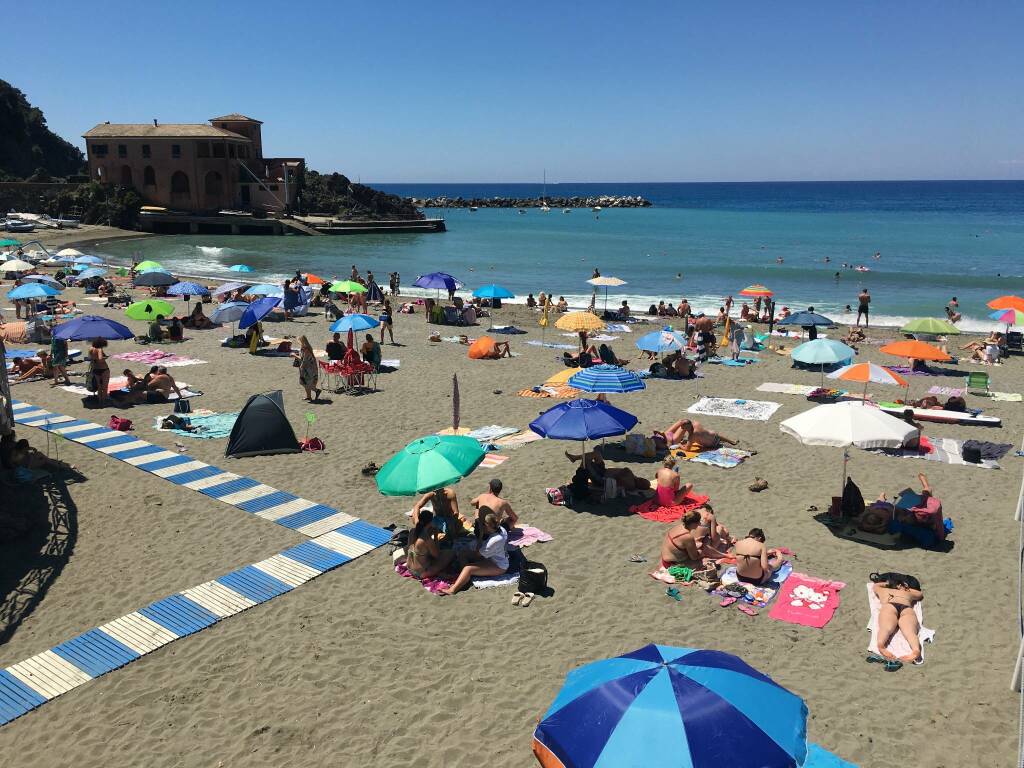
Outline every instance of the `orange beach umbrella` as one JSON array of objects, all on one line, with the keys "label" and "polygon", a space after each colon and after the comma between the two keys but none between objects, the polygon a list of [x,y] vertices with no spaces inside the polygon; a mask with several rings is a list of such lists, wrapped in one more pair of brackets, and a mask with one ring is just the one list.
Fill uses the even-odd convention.
[{"label": "orange beach umbrella", "polygon": [[887,368],[871,363],[859,363],[850,366],[846,366],[830,374],[828,378],[852,382],[864,383],[863,401],[866,401],[866,393],[868,383],[895,385],[902,387],[909,387],[908,382],[902,377]]},{"label": "orange beach umbrella", "polygon": [[754,284],[739,291],[739,295],[751,297],[769,297],[773,296],[773,291],[761,284]]},{"label": "orange beach umbrella", "polygon": [[1013,295],[1005,295],[988,302],[988,307],[995,310],[1006,309],[1012,309],[1024,311],[1024,298]]},{"label": "orange beach umbrella", "polygon": [[306,273],[306,278],[307,284],[322,284],[326,282],[324,279],[312,273]]},{"label": "orange beach umbrella", "polygon": [[901,340],[880,347],[880,352],[899,357],[930,361],[947,362],[952,359],[950,355],[935,346],[916,340]]}]

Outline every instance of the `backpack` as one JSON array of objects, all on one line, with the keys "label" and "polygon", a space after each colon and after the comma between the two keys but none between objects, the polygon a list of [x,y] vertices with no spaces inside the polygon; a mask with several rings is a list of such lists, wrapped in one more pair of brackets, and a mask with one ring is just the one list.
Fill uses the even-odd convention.
[{"label": "backpack", "polygon": [[547,588],[548,571],[544,565],[540,563],[526,560],[520,569],[519,575],[518,588],[520,592],[543,593]]},{"label": "backpack", "polygon": [[570,486],[565,485],[553,488],[547,488],[545,492],[549,503],[558,506],[571,506],[572,500],[572,490]]},{"label": "backpack", "polygon": [[178,414],[191,413],[191,405],[189,400],[180,398],[175,401],[173,412]]},{"label": "backpack", "polygon": [[132,430],[132,420],[115,415],[111,415],[108,425],[109,429],[120,431],[128,431]]}]

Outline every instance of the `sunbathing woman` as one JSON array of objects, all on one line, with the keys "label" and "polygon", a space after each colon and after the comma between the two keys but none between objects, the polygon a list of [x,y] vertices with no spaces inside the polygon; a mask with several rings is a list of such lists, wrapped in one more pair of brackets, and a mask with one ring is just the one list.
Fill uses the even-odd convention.
[{"label": "sunbathing woman", "polygon": [[599,448],[595,448],[585,454],[574,455],[566,451],[565,456],[572,462],[582,461],[589,474],[592,481],[596,486],[603,488],[606,477],[613,479],[621,489],[627,492],[639,490],[647,490],[651,488],[650,481],[645,478],[637,477],[629,468],[610,468],[605,465],[602,454]]},{"label": "sunbathing woman", "polygon": [[667,573],[667,569],[676,566],[688,567],[695,570],[700,570],[706,568],[699,549],[701,516],[698,511],[692,510],[684,515],[682,519],[667,531],[661,546],[660,561],[660,568],[649,575],[656,579],[668,583],[674,583],[676,579]]},{"label": "sunbathing woman", "polygon": [[50,360],[50,354],[44,351],[39,351],[39,363],[34,363],[30,360],[16,358],[12,361],[16,370],[22,370],[16,381],[16,383],[24,382],[36,377],[49,378],[53,376],[53,370]]},{"label": "sunbathing woman", "polygon": [[731,446],[738,445],[739,441],[728,438],[714,431],[704,427],[699,421],[684,419],[676,422],[663,432],[656,431],[653,433],[656,439],[664,440],[667,446],[679,445],[685,448],[691,445],[696,445],[702,450],[714,450],[720,447],[723,442]]},{"label": "sunbathing woman", "polygon": [[911,653],[897,660],[911,663],[920,660],[921,648],[919,637],[920,625],[913,606],[924,599],[920,583],[915,577],[896,573],[872,574],[871,580],[875,582],[873,588],[880,603],[877,631],[877,643],[879,654],[890,661],[896,661],[897,658],[887,647],[898,629],[911,647]]},{"label": "sunbathing woman", "polygon": [[448,589],[443,590],[438,594],[453,595],[467,587],[474,576],[493,577],[506,573],[509,567],[509,559],[507,549],[508,534],[499,523],[495,514],[488,507],[481,507],[475,526],[477,545],[476,552],[470,551],[467,561],[456,580]]},{"label": "sunbathing woman", "polygon": [[433,524],[433,513],[429,510],[422,510],[419,515],[419,520],[410,532],[406,556],[406,564],[411,574],[416,578],[421,580],[434,577],[448,566],[453,558],[454,549],[441,550],[438,541],[438,531]]},{"label": "sunbathing woman", "polygon": [[675,457],[669,456],[664,461],[662,467],[656,472],[655,481],[655,494],[660,507],[669,507],[681,504],[683,500],[692,489],[692,482],[681,486],[681,478],[675,467],[677,463]]},{"label": "sunbathing woman", "polygon": [[736,540],[723,525],[719,522],[711,505],[706,502],[697,510],[701,515],[700,530],[705,534],[700,543],[700,550],[703,558],[716,560],[728,555],[729,549],[736,544]]},{"label": "sunbathing woman", "polygon": [[765,543],[766,538],[764,532],[759,528],[752,528],[746,538],[736,541],[733,551],[737,561],[736,566],[736,574],[740,581],[753,585],[762,585],[770,582],[775,573],[785,562],[776,550],[766,548]]}]

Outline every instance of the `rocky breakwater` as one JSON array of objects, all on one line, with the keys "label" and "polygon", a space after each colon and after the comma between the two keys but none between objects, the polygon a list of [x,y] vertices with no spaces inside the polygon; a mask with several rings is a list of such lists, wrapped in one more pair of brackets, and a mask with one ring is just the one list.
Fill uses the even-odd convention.
[{"label": "rocky breakwater", "polygon": [[540,208],[546,205],[551,208],[643,208],[652,206],[651,202],[640,196],[602,196],[573,197],[517,198],[508,197],[476,198],[469,199],[461,197],[450,198],[445,196],[424,198],[406,198],[406,202],[419,208]]}]

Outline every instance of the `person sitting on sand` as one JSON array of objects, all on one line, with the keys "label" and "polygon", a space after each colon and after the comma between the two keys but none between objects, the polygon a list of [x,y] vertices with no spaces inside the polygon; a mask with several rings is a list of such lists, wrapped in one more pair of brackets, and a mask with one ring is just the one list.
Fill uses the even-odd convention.
[{"label": "person sitting on sand", "polygon": [[332,340],[326,344],[325,349],[328,360],[335,361],[340,361],[344,359],[346,351],[346,346],[341,340],[340,333],[336,332],[332,335]]},{"label": "person sitting on sand", "polygon": [[975,353],[982,351],[988,346],[993,344],[1000,345],[1002,341],[1002,334],[993,330],[985,340],[976,340],[968,343],[960,347],[960,351],[971,351]]},{"label": "person sitting on sand", "polygon": [[456,580],[448,589],[443,590],[438,594],[453,595],[467,587],[474,576],[483,577],[495,577],[507,573],[509,566],[509,559],[507,549],[508,533],[499,523],[493,511],[486,507],[481,507],[475,525],[476,551],[468,551],[465,564]]},{"label": "person sitting on sand", "polygon": [[360,354],[363,360],[373,366],[375,370],[379,369],[382,357],[381,347],[379,343],[375,341],[372,334],[366,333],[364,342],[360,348]]},{"label": "person sitting on sand", "polygon": [[757,586],[770,582],[777,570],[783,565],[785,561],[776,550],[765,547],[766,536],[761,528],[752,528],[746,537],[735,542],[732,551],[736,558],[736,575],[741,582]]},{"label": "person sitting on sand", "polygon": [[560,296],[557,304],[555,308],[558,313],[567,313],[569,308],[564,296]]},{"label": "person sitting on sand", "polygon": [[147,387],[148,381],[153,376],[149,376],[145,379],[139,377],[130,369],[123,369],[122,374],[126,380],[126,384],[125,386],[129,392],[135,392],[145,390]]},{"label": "person sitting on sand", "polygon": [[681,504],[693,487],[692,483],[681,484],[681,477],[676,469],[677,461],[671,454],[663,462],[663,466],[657,470],[655,477],[655,495],[660,507],[669,507]]},{"label": "person sitting on sand", "polygon": [[739,445],[739,441],[731,439],[703,426],[699,421],[688,419],[681,419],[662,432],[655,431],[654,435],[656,439],[664,440],[667,446],[679,445],[685,448],[694,445],[705,451],[718,449],[723,442],[731,446]]},{"label": "person sitting on sand", "polygon": [[412,508],[412,519],[414,524],[418,523],[421,510],[429,503],[433,515],[434,527],[442,534],[446,534],[445,541],[446,546],[450,547],[454,539],[466,535],[466,529],[459,511],[457,495],[451,488],[444,487],[430,492],[421,497]]},{"label": "person sitting on sand", "polygon": [[748,304],[744,302],[741,306],[740,319],[742,321],[751,321],[755,319],[751,314],[751,310]]},{"label": "person sitting on sand", "polygon": [[[597,350],[597,355],[603,363],[618,366],[625,366],[629,364],[629,360],[619,359],[615,353],[609,345],[602,343]],[[590,348],[593,349],[592,345]]]},{"label": "person sitting on sand", "polygon": [[710,503],[706,502],[696,510],[701,514],[700,531],[704,534],[700,541],[700,550],[704,559],[717,560],[727,556],[731,547],[736,543],[736,539],[730,533],[726,527],[718,521],[716,514]]},{"label": "person sitting on sand", "polygon": [[203,330],[212,328],[214,324],[204,313],[201,301],[196,301],[195,305],[186,323],[192,328],[199,330]]},{"label": "person sitting on sand", "polygon": [[669,317],[674,317],[678,316],[678,312],[671,302],[667,306],[665,311],[665,315]]},{"label": "person sitting on sand", "polygon": [[650,575],[656,579],[671,583],[676,580],[667,573],[667,569],[676,566],[688,567],[695,570],[705,569],[705,565],[699,548],[701,515],[697,510],[691,510],[666,532],[662,542],[660,556],[660,568]]},{"label": "person sitting on sand", "polygon": [[914,420],[914,413],[912,409],[908,408],[903,411],[902,418],[905,422],[914,428],[915,432],[908,436],[904,441],[902,447],[909,450],[920,450],[920,443],[923,432],[921,423]]},{"label": "person sitting on sand", "polygon": [[606,466],[600,448],[595,447],[592,451],[582,454],[574,455],[565,450],[565,456],[572,462],[582,461],[582,466],[586,471],[591,481],[599,488],[603,489],[606,478],[613,479],[622,490],[629,492],[640,490],[648,490],[652,487],[650,481],[645,478],[637,477],[629,468],[611,468]]},{"label": "person sitting on sand", "polygon": [[50,354],[44,351],[40,351],[38,357],[40,358],[38,363],[26,358],[12,358],[13,371],[19,374],[15,381],[17,383],[24,382],[37,377],[48,378],[53,377],[53,370],[50,360]]},{"label": "person sitting on sand", "polygon": [[168,401],[172,390],[181,400],[182,394],[177,384],[173,378],[168,372],[166,367],[160,367],[155,375],[150,378],[145,395],[145,401],[148,403],[163,403]]},{"label": "person sitting on sand", "polygon": [[858,327],[851,327],[846,337],[840,340],[844,343],[851,345],[864,342],[866,337],[863,330]]},{"label": "person sitting on sand", "polygon": [[620,319],[627,319],[631,317],[631,309],[628,304],[627,300],[623,300],[620,307],[618,311],[618,315]]},{"label": "person sitting on sand", "polygon": [[421,510],[418,520],[410,532],[409,540],[406,550],[406,565],[412,575],[419,580],[432,578],[446,569],[453,559],[454,549],[441,549],[438,539],[438,531],[434,524],[434,514],[429,510]]},{"label": "person sitting on sand", "polygon": [[[918,661],[921,656],[921,647],[919,637],[920,625],[914,608],[915,604],[923,600],[923,593],[920,583],[915,577],[903,574],[887,573],[884,580],[877,574],[872,574],[873,590],[880,603],[876,640],[879,654],[887,660],[911,663]],[[887,647],[897,631],[901,632],[911,649],[911,654],[897,658]]]},{"label": "person sitting on sand", "polygon": [[684,355],[682,350],[676,350],[664,357],[661,364],[665,367],[668,376],[674,378],[687,379],[693,376],[695,368],[695,363]]},{"label": "person sitting on sand", "polygon": [[529,293],[526,302],[526,306],[531,309],[537,308],[537,301],[534,297],[532,293]]},{"label": "person sitting on sand", "polygon": [[500,525],[510,532],[518,523],[518,517],[507,500],[500,496],[503,488],[503,483],[499,479],[495,478],[489,481],[488,490],[472,499],[470,505],[479,510],[485,508],[491,509],[497,517]]},{"label": "person sitting on sand", "polygon": [[184,329],[181,320],[174,316],[171,320],[171,324],[168,330],[168,339],[172,342],[182,342],[184,337]]},{"label": "person sitting on sand", "polygon": [[153,342],[162,342],[164,338],[164,334],[162,324],[164,317],[163,315],[157,315],[153,322],[149,324],[148,333],[148,339]]}]

